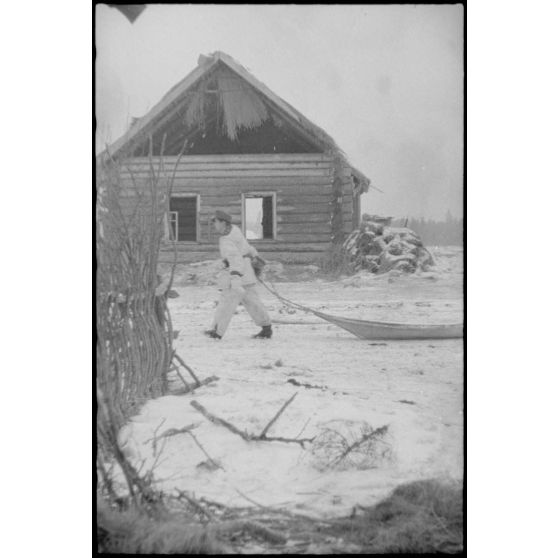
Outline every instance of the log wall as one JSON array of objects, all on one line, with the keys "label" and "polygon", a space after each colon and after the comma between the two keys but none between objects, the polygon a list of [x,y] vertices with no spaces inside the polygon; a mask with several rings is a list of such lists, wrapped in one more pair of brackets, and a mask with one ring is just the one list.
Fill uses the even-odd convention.
[{"label": "log wall", "polygon": [[[217,252],[217,237],[209,221],[217,208],[232,214],[234,224],[241,226],[242,214],[242,194],[257,192],[276,192],[276,239],[250,241],[265,258],[277,259],[292,255],[300,260],[312,260],[320,256],[330,247],[332,238],[333,178],[333,157],[323,154],[266,154],[262,155],[223,155],[183,156],[177,166],[177,157],[166,157],[160,162],[157,158],[153,159],[154,171],[159,172],[158,191],[165,196],[170,179],[174,175],[173,194],[199,194],[199,212],[198,241],[178,243],[179,261],[190,261],[214,257]],[[121,173],[121,197],[124,211],[128,215],[141,204],[141,197],[149,191],[150,167],[148,158],[135,158],[127,161]],[[345,167],[343,174],[343,189],[342,212],[345,233],[350,233],[353,225],[353,201],[349,167]],[[169,260],[172,255],[170,246],[163,247],[162,260]]]}]

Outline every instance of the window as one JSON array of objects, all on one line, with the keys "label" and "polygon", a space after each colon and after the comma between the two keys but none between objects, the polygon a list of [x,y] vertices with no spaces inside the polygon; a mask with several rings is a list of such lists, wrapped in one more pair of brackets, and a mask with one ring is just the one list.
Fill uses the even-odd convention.
[{"label": "window", "polygon": [[242,199],[243,232],[248,240],[261,240],[274,239],[276,234],[276,199],[274,191],[269,193],[243,193]]},{"label": "window", "polygon": [[185,194],[185,195],[178,194],[172,196],[170,200],[169,215],[169,223],[170,227],[169,234],[170,239],[175,239],[178,241],[192,241],[194,242],[198,240],[198,212],[199,199],[198,195]]},{"label": "window", "polygon": [[169,219],[170,231],[169,236],[171,240],[176,240],[178,221],[178,212],[176,211],[170,211],[169,214]]}]

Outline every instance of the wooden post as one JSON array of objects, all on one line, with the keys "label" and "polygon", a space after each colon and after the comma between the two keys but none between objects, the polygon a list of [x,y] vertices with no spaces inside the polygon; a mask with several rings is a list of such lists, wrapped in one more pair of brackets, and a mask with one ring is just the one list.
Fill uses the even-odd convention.
[{"label": "wooden post", "polygon": [[334,248],[344,243],[343,216],[343,174],[344,162],[339,153],[335,153],[333,157],[333,173],[332,196],[332,218],[331,222],[332,226],[332,243]]}]

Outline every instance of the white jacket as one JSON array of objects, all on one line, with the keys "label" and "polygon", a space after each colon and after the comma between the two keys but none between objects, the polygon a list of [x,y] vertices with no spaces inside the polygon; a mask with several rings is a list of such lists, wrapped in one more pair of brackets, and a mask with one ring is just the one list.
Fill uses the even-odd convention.
[{"label": "white jacket", "polygon": [[219,238],[219,246],[221,257],[229,262],[229,273],[235,271],[241,274],[242,285],[248,285],[255,284],[257,280],[251,262],[251,257],[255,257],[258,253],[256,249],[247,242],[240,229],[235,225],[231,225],[231,229],[230,233]]}]

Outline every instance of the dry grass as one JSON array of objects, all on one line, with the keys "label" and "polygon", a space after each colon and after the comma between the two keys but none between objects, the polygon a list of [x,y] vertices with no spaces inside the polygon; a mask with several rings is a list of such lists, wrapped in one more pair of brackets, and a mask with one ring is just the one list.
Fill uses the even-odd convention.
[{"label": "dry grass", "polygon": [[174,515],[154,519],[133,509],[119,511],[109,508],[102,500],[98,502],[97,519],[98,552],[111,554],[115,553],[136,554],[220,554],[224,552],[223,547],[217,542],[211,529],[194,523],[188,523],[185,517]]},{"label": "dry grass", "polygon": [[363,553],[458,553],[463,551],[463,491],[462,484],[458,482],[444,482],[433,480],[415,482],[399,486],[391,495],[373,508],[367,509],[361,514],[338,523],[334,529],[345,539],[362,547]]},{"label": "dry grass", "polygon": [[97,526],[99,553],[151,554],[219,554],[232,552],[243,553],[245,545],[256,543],[263,549],[279,554],[289,541],[291,550],[296,547],[303,553],[333,553],[388,554],[409,553],[413,554],[440,553],[454,554],[463,552],[463,490],[461,482],[428,480],[404,484],[395,489],[391,495],[372,508],[362,508],[350,518],[322,521],[270,508],[262,509],[223,508],[208,525],[203,525],[190,514],[163,512],[154,517],[132,510],[116,511],[101,501],[98,505]]}]

